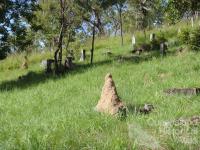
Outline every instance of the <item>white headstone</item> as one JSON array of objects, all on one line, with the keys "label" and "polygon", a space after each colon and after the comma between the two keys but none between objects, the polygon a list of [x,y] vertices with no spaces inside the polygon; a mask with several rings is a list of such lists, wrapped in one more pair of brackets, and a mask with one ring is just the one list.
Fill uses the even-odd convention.
[{"label": "white headstone", "polygon": [[47,67],[47,61],[46,60],[42,60],[41,64],[39,65],[43,68],[46,69]]},{"label": "white headstone", "polygon": [[82,50],[81,53],[80,61],[85,61],[86,55],[86,54],[85,50]]},{"label": "white headstone", "polygon": [[150,35],[150,41],[154,41],[155,39],[155,35],[156,34],[152,33]]},{"label": "white headstone", "polygon": [[194,27],[194,18],[192,16],[191,21],[191,26]]},{"label": "white headstone", "polygon": [[132,45],[134,46],[136,43],[136,39],[134,35],[132,37]]}]

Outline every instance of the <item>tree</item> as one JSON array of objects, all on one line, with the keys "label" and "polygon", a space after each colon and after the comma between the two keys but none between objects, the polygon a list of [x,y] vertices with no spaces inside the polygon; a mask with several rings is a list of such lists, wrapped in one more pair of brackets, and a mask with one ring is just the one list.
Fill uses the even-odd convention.
[{"label": "tree", "polygon": [[123,36],[123,22],[122,15],[123,11],[125,8],[125,4],[126,0],[116,0],[115,5],[113,5],[113,9],[116,9],[119,17],[118,16],[119,20],[118,18],[119,21],[118,21],[120,25],[120,30],[121,42],[122,47],[124,43]]},{"label": "tree", "polygon": [[100,36],[105,35],[104,27],[106,24],[102,22],[103,18],[103,12],[111,6],[117,3],[117,0],[109,1],[111,0],[76,0],[77,5],[78,4],[80,12],[81,12],[82,17],[83,21],[89,23],[89,24],[92,29],[92,41],[91,58],[91,65],[93,62],[93,55],[96,31],[97,28]]},{"label": "tree", "polygon": [[190,6],[191,2],[190,4],[191,1],[185,0],[169,0],[167,4],[166,11],[166,17],[169,21],[170,24],[174,24],[176,23],[183,17],[187,10],[189,10]]},{"label": "tree", "polygon": [[140,29],[144,31],[144,34],[146,38],[146,28],[151,25],[150,24],[152,15],[152,13],[154,8],[155,0],[134,0],[136,1],[129,0],[129,4],[131,8],[132,7],[135,13],[136,23],[137,30],[138,29]]},{"label": "tree", "polygon": [[189,16],[193,16],[195,13],[195,11],[199,11],[200,9],[200,1],[198,0],[169,0],[167,3],[166,12],[166,16],[168,17],[166,17],[169,21],[170,24],[174,24],[181,20],[184,16],[184,15],[189,14],[191,15]]},{"label": "tree", "polygon": [[1,39],[0,46],[0,59],[2,59],[6,57],[7,53],[11,52],[11,50],[20,51],[26,50],[27,47],[31,45],[32,41],[32,38],[30,38],[30,30],[32,29],[30,25],[32,22],[35,16],[34,15],[34,11],[38,9],[37,0],[19,0],[15,1],[11,0],[2,0],[0,3],[0,41]]}]

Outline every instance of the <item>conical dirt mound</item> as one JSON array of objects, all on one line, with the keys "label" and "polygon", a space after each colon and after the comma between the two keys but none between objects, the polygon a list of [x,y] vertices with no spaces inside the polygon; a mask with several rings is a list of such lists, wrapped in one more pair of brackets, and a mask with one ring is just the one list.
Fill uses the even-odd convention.
[{"label": "conical dirt mound", "polygon": [[102,90],[101,97],[96,107],[96,110],[99,112],[107,113],[113,115],[117,114],[121,111],[119,110],[124,110],[125,106],[124,105],[120,99],[117,93],[117,92],[114,81],[113,82],[112,76],[111,74],[107,74],[105,78],[105,82]]}]

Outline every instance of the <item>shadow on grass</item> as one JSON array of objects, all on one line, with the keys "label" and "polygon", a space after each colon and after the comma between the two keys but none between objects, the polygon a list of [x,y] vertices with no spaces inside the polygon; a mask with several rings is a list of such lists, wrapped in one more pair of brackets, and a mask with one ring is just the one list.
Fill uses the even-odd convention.
[{"label": "shadow on grass", "polygon": [[125,62],[136,63],[140,63],[146,61],[150,61],[154,58],[163,58],[167,56],[164,56],[162,57],[159,52],[160,51],[150,51],[148,52],[142,53],[141,55],[133,54],[134,53],[125,56],[121,55],[115,56],[114,59],[115,60],[119,62]]},{"label": "shadow on grass", "polygon": [[69,71],[62,75],[58,76],[51,74],[47,74],[43,72],[30,72],[23,76],[18,77],[18,79],[9,81],[5,81],[0,84],[0,92],[6,91],[10,91],[16,89],[24,89],[33,86],[37,85],[37,84],[46,82],[48,80],[56,80],[62,78],[60,77],[65,77],[69,75],[70,74],[79,74],[84,72],[91,68],[104,65],[109,64],[113,62],[113,60],[119,62],[120,64],[122,60],[124,62],[139,63],[144,61],[148,61],[150,60],[154,57],[159,57],[156,52],[154,55],[153,53],[148,53],[148,55],[142,56],[133,55],[123,56],[113,56],[106,60],[99,62],[97,62],[92,65],[88,64],[84,64],[76,65],[76,67],[72,70]]},{"label": "shadow on grass", "polygon": [[57,80],[61,78],[67,77],[70,74],[79,74],[84,72],[91,68],[98,66],[106,65],[107,64],[111,63],[111,60],[106,60],[104,61],[95,63],[92,65],[88,64],[84,64],[76,65],[74,69],[67,72],[61,75],[46,74],[45,72],[33,72],[31,71],[26,74],[27,75],[20,76],[15,80],[5,81],[0,84],[0,92],[6,91],[10,91],[16,89],[23,89],[37,85],[37,84],[46,82],[48,80]]}]

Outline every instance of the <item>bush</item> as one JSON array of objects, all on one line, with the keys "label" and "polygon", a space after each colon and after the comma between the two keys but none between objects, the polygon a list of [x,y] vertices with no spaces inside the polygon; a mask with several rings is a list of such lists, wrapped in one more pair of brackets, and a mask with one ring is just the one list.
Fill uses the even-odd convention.
[{"label": "bush", "polygon": [[200,50],[200,27],[198,27],[194,29],[191,31],[189,38],[190,37],[189,43],[190,47],[194,50]]},{"label": "bush", "polygon": [[155,40],[151,41],[151,50],[159,50],[160,48],[160,44],[168,41],[167,40],[165,37],[165,34],[163,33],[159,34],[158,34]]},{"label": "bush", "polygon": [[181,44],[189,44],[190,40],[190,30],[187,28],[183,29],[178,35],[179,41]]}]

